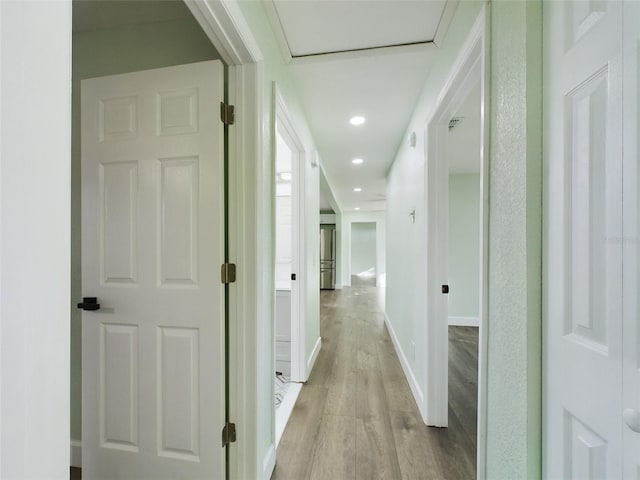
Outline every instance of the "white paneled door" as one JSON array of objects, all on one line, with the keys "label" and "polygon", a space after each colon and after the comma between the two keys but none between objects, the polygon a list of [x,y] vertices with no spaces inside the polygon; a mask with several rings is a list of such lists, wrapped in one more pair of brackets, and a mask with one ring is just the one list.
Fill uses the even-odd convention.
[{"label": "white paneled door", "polygon": [[224,451],[220,442],[224,418],[224,310],[220,266],[223,261],[223,128],[218,115],[223,93],[223,67],[219,60],[86,80],[82,82],[82,285],[84,297],[95,297],[100,309],[83,311],[82,336],[82,450],[84,479],[219,479],[224,477]]},{"label": "white paneled door", "polygon": [[623,479],[640,479],[640,312],[638,305],[640,294],[638,280],[640,276],[640,228],[640,199],[638,188],[640,152],[638,139],[640,128],[640,1],[629,1],[624,3],[623,70],[624,81],[623,94],[623,172],[624,176],[623,193],[623,211],[624,215],[623,230],[623,396],[623,419],[625,423],[623,427]]},{"label": "white paneled door", "polygon": [[638,180],[638,28],[640,16],[637,2],[568,0],[563,2],[546,2],[544,10],[544,120],[545,190],[544,267],[545,321],[543,453],[544,479],[640,479],[639,441],[640,433],[639,356],[640,334],[637,308],[638,286],[637,188]]}]

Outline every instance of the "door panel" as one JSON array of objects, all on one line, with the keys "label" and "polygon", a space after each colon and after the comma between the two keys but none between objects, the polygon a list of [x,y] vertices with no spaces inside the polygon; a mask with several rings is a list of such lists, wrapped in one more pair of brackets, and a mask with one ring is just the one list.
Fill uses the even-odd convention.
[{"label": "door panel", "polygon": [[[624,104],[624,162],[623,166],[624,176],[623,198],[624,212],[624,227],[623,297],[624,301],[623,348],[623,407],[629,416],[628,420],[637,420],[636,430],[640,425],[640,345],[640,324],[638,301],[640,294],[638,281],[640,270],[639,240],[640,200],[638,189],[640,154],[638,139],[640,124],[640,38],[640,2],[629,1],[624,4],[624,88],[623,92]],[[640,432],[633,431],[626,423],[623,427],[624,459],[624,478],[640,479]]]},{"label": "door panel", "polygon": [[217,114],[223,92],[222,63],[214,61],[86,80],[82,82],[82,230],[83,295],[99,297],[100,310],[83,312],[83,479],[169,479],[224,478],[223,451],[220,440],[224,417],[224,322],[223,287],[218,276],[223,257],[223,130]]},{"label": "door panel", "polygon": [[545,3],[544,89],[545,181],[544,272],[545,314],[544,476],[551,479],[621,478],[622,438],[621,434],[622,274],[622,4],[618,2],[584,2],[579,0]]}]

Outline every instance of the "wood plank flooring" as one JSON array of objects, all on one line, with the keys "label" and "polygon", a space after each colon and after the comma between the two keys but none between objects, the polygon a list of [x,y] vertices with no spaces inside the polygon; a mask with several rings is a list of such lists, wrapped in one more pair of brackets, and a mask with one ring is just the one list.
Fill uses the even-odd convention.
[{"label": "wood plank flooring", "polygon": [[378,479],[453,480],[474,479],[476,456],[477,329],[470,327],[450,327],[450,387],[449,428],[428,428],[422,421],[385,326],[381,293],[376,287],[352,287],[341,290],[321,292],[321,323],[322,349],[308,382],[302,389],[277,451],[277,461],[272,480],[369,480]]}]

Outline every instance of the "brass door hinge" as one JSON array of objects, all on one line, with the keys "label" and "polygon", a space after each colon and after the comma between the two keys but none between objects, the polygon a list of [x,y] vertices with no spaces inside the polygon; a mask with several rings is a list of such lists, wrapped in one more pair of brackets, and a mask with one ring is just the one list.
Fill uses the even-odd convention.
[{"label": "brass door hinge", "polygon": [[232,263],[224,263],[221,267],[221,281],[223,284],[234,283],[236,280],[236,265]]},{"label": "brass door hinge", "polygon": [[223,427],[222,434],[222,446],[225,447],[232,443],[236,443],[236,428],[235,423],[228,423]]},{"label": "brass door hinge", "polygon": [[220,109],[221,121],[226,125],[234,125],[235,118],[234,105],[228,105],[221,101],[220,105]]}]

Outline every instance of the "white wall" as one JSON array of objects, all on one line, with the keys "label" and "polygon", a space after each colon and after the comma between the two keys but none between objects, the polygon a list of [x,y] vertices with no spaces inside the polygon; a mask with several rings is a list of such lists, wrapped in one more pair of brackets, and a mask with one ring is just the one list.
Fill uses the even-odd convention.
[{"label": "white wall", "polygon": [[337,262],[340,267],[340,272],[342,280],[341,286],[351,286],[351,230],[351,224],[359,222],[372,222],[376,224],[376,269],[377,273],[376,282],[377,286],[385,287],[386,271],[386,213],[383,211],[363,212],[343,212],[340,216],[340,228],[335,234],[340,237],[337,243],[339,248],[337,255]]},{"label": "white wall", "polygon": [[376,273],[376,224],[367,222],[351,222],[351,271],[353,276],[363,272],[367,272]]},{"label": "white wall", "polygon": [[480,278],[480,174],[459,174],[449,176],[449,197],[448,278],[450,289],[448,300],[449,325],[478,325],[479,312]]},{"label": "white wall", "polygon": [[70,186],[71,2],[19,1],[0,1],[0,345],[0,477],[20,479],[69,479],[69,470],[70,268]]}]

